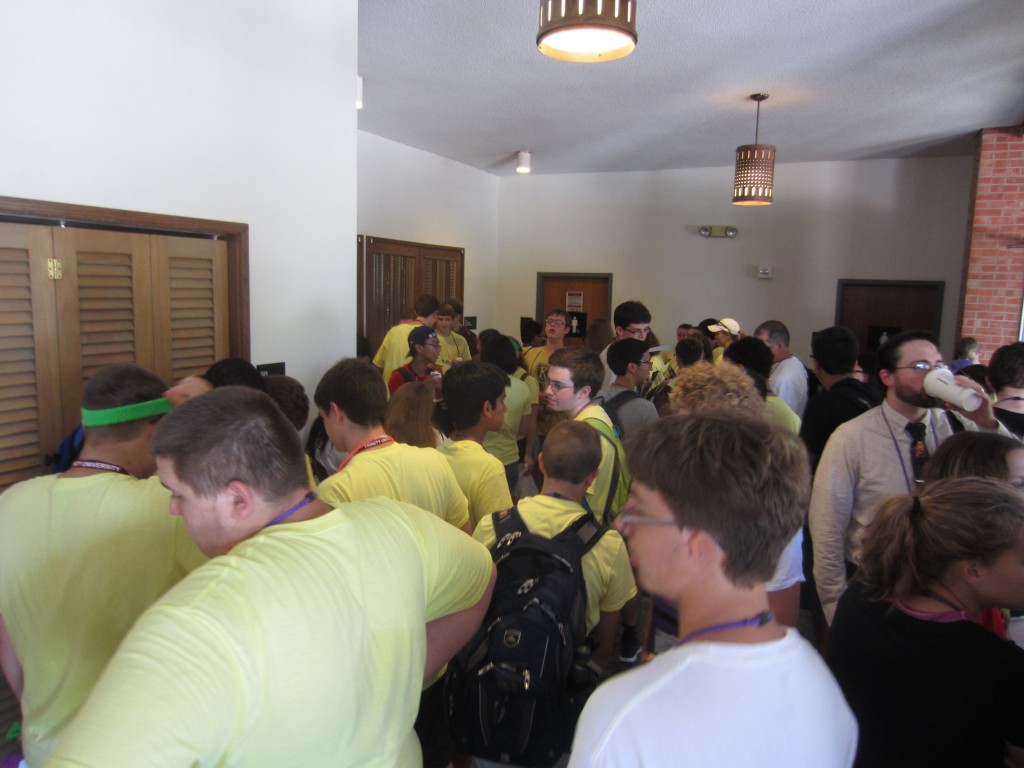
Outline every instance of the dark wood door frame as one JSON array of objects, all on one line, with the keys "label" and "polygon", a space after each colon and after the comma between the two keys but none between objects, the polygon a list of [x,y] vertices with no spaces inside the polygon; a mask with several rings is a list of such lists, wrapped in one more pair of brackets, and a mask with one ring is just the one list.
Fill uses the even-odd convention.
[{"label": "dark wood door frame", "polygon": [[250,352],[248,224],[104,208],[0,196],[0,221],[86,228],[223,239],[227,247],[229,332],[229,355],[249,359]]},{"label": "dark wood door frame", "polygon": [[539,321],[543,321],[547,308],[543,307],[544,279],[549,278],[599,279],[606,280],[608,288],[607,297],[606,317],[610,322],[612,318],[612,303],[613,273],[554,272],[538,272],[536,288],[536,316]]}]

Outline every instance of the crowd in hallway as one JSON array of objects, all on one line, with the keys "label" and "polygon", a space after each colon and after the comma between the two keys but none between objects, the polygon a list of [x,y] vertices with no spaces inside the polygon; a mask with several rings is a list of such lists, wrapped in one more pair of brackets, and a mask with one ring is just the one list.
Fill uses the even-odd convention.
[{"label": "crowd in hallway", "polygon": [[262,376],[249,361],[230,357],[176,384],[127,362],[102,368],[84,385],[80,423],[59,473],[18,483],[0,495],[0,665],[21,706],[20,752],[24,766],[537,766],[1024,766],[1024,342],[1003,345],[982,365],[977,339],[959,339],[948,365],[932,332],[907,328],[866,351],[852,331],[839,325],[814,332],[807,362],[793,354],[787,322],[771,318],[745,329],[736,312],[691,323],[672,317],[673,343],[661,343],[645,303],[632,299],[574,332],[572,312],[557,306],[517,329],[469,329],[460,300],[423,294],[375,348],[360,336],[356,356],[328,364],[312,393],[287,375]]}]

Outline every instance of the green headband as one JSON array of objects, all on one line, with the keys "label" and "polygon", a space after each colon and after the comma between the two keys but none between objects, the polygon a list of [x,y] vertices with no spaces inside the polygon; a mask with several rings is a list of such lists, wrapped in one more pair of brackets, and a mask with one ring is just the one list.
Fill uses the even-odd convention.
[{"label": "green headband", "polygon": [[117,407],[93,410],[81,408],[82,422],[83,427],[94,427],[105,426],[128,422],[152,416],[162,415],[170,411],[173,407],[172,401],[162,397],[153,400]]}]

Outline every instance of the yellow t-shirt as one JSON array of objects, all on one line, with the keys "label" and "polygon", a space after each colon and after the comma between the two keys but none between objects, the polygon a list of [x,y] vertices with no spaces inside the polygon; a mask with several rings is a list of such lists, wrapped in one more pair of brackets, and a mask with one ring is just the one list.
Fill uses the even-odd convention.
[{"label": "yellow t-shirt", "polygon": [[437,338],[440,344],[440,349],[437,361],[437,364],[446,368],[459,359],[464,362],[471,360],[471,353],[465,337],[453,331],[448,336],[444,336],[438,333]]},{"label": "yellow t-shirt", "polygon": [[469,520],[467,501],[447,460],[435,448],[421,448],[399,443],[391,443],[380,448],[359,452],[339,471],[325,479],[316,490],[321,499],[332,505],[380,496],[413,504],[432,513],[461,529]]},{"label": "yellow t-shirt", "polygon": [[144,611],[190,571],[206,561],[189,536],[181,518],[168,514],[170,494],[155,477],[145,480],[106,472],[85,477],[69,478],[53,475],[18,483],[0,497],[0,611],[26,678],[22,702],[24,751],[30,765],[43,766],[56,739],[72,719],[131,626]]},{"label": "yellow t-shirt", "polygon": [[789,406],[786,402],[776,395],[770,394],[766,397],[764,415],[767,421],[794,434],[799,434],[801,426],[801,419]]},{"label": "yellow t-shirt", "polygon": [[[609,492],[613,491],[611,483],[615,465],[615,449],[605,437],[601,436],[602,457],[597,478],[587,490],[587,501],[598,520],[604,523],[604,512]],[[614,430],[611,419],[600,405],[588,405],[575,416],[574,421],[584,421],[588,419],[593,419],[601,421]]]},{"label": "yellow t-shirt", "polygon": [[505,390],[505,403],[507,408],[503,421],[502,429],[497,432],[486,432],[483,443],[483,448],[504,466],[518,462],[518,447],[517,442],[521,420],[529,415],[534,401],[530,402],[530,391],[528,385],[523,381],[513,377]]},{"label": "yellow t-shirt", "polygon": [[409,336],[412,330],[422,324],[414,320],[405,320],[389,329],[375,355],[372,363],[379,368],[383,369],[383,378],[386,384],[389,380],[392,373],[410,360],[409,353]]},{"label": "yellow t-shirt", "polygon": [[512,500],[503,466],[499,460],[485,451],[483,446],[472,440],[464,440],[454,441],[448,438],[437,450],[447,459],[468,502],[470,518],[473,528],[484,517],[496,511],[501,511],[512,507]]},{"label": "yellow t-shirt", "polygon": [[537,379],[522,368],[517,368],[511,377],[523,381],[527,386],[529,390],[529,401],[531,406],[539,404],[540,387]]},{"label": "yellow t-shirt", "polygon": [[[616,530],[607,530],[582,561],[583,574],[587,589],[586,625],[588,634],[594,630],[600,620],[600,613],[620,610],[628,600],[638,594],[626,547],[621,535]],[[517,508],[527,528],[537,535],[552,538],[586,512],[578,503],[541,494],[519,500]],[[475,529],[473,537],[489,548],[493,547],[496,541],[492,516],[486,516]]]},{"label": "yellow t-shirt", "polygon": [[193,572],[142,616],[108,667],[88,702],[53,752],[53,767],[240,766],[251,768],[362,766],[420,766],[422,758],[413,728],[424,678],[427,621],[472,607],[484,594],[492,569],[490,554],[477,542],[410,505],[382,498],[343,505],[320,518],[269,527]]}]

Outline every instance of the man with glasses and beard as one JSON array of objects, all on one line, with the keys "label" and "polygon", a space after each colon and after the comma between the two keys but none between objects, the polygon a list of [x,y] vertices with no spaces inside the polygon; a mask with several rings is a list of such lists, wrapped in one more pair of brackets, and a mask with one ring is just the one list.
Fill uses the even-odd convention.
[{"label": "man with glasses and beard", "polygon": [[891,337],[877,352],[879,376],[887,391],[882,404],[839,426],[830,437],[820,459],[814,479],[809,516],[814,555],[814,575],[825,616],[830,624],[837,604],[860,557],[862,538],[879,502],[889,494],[916,493],[925,463],[941,442],[955,432],[967,430],[1002,431],[993,413],[992,404],[979,385],[962,376],[956,378],[957,383],[982,395],[982,404],[971,413],[956,409],[960,417],[942,409],[942,404],[924,391],[924,379],[931,370],[945,367],[934,335],[925,331],[909,331]]}]

